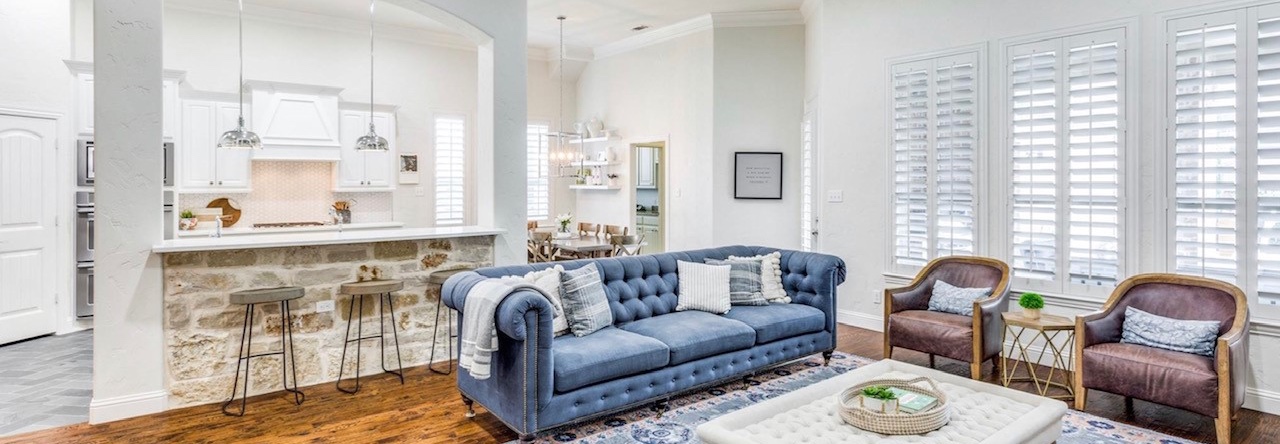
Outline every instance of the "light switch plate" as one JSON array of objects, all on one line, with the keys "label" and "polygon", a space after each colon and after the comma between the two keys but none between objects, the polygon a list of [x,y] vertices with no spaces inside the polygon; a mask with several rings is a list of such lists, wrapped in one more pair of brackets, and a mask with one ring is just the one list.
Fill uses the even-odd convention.
[{"label": "light switch plate", "polygon": [[425,191],[424,187],[420,186],[416,186],[418,187],[414,187],[414,192],[416,197],[421,197],[425,196]]},{"label": "light switch plate", "polygon": [[839,203],[843,202],[843,190],[827,190],[827,201],[831,203]]},{"label": "light switch plate", "polygon": [[319,313],[327,312],[331,312],[335,310],[335,302],[331,300],[326,301],[318,301],[316,304],[316,312]]}]

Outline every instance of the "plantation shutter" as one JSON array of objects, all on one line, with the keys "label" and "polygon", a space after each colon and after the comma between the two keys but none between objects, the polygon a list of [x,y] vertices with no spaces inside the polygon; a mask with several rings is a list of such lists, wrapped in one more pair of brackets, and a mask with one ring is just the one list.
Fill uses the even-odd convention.
[{"label": "plantation shutter", "polygon": [[1124,55],[1117,32],[1102,32],[1073,37],[1067,40],[1068,48],[1066,80],[1067,97],[1068,223],[1069,274],[1071,283],[1089,285],[1115,285],[1119,276],[1120,244],[1120,156],[1124,141],[1122,95]]},{"label": "plantation shutter", "polygon": [[935,137],[932,144],[934,148],[935,180],[935,257],[974,253],[975,201],[974,169],[975,163],[975,147],[978,136],[976,114],[977,59],[973,53],[940,59],[935,62]]},{"label": "plantation shutter", "polygon": [[1179,22],[1187,26],[1173,30],[1171,50],[1173,95],[1174,207],[1174,267],[1176,272],[1203,276],[1236,283],[1240,261],[1237,243],[1239,203],[1237,193],[1239,177],[1238,152],[1241,141],[1238,118],[1238,68],[1240,51],[1234,13],[1197,17]]},{"label": "plantation shutter", "polygon": [[436,173],[435,189],[436,195],[436,225],[459,225],[465,223],[465,149],[466,137],[465,118],[461,116],[436,116],[435,121],[435,163]]},{"label": "plantation shutter", "polygon": [[549,220],[550,193],[549,164],[549,147],[550,139],[547,135],[549,131],[549,125],[544,123],[532,123],[527,125],[527,220]]},{"label": "plantation shutter", "polygon": [[892,77],[894,87],[893,98],[894,214],[894,266],[921,267],[929,260],[929,164],[930,77],[927,63],[913,63],[894,67]]},{"label": "plantation shutter", "polygon": [[1256,62],[1257,94],[1257,167],[1257,239],[1258,243],[1256,272],[1259,297],[1265,303],[1275,305],[1280,304],[1280,7],[1273,6],[1260,8],[1256,34],[1257,56]]},{"label": "plantation shutter", "polygon": [[1057,223],[1058,145],[1061,107],[1059,102],[1057,64],[1058,55],[1056,41],[1015,46],[1009,63],[1012,173],[1012,219],[1011,229],[1013,273],[1016,277],[1039,280],[1054,280],[1057,276]]},{"label": "plantation shutter", "polygon": [[812,112],[806,112],[802,121],[801,132],[802,139],[801,164],[802,173],[801,196],[801,251],[813,251],[815,238],[814,209],[814,182],[813,147],[814,143],[813,128],[813,116]]}]

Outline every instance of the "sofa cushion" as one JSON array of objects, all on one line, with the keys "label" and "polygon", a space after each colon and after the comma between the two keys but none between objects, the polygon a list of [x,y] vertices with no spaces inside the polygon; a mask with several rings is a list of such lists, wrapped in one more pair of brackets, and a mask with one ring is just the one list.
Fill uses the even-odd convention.
[{"label": "sofa cushion", "polygon": [[556,392],[565,392],[589,385],[664,367],[668,364],[669,354],[667,346],[655,339],[611,327],[607,327],[585,336],[566,335],[554,338],[552,346],[554,385]]},{"label": "sofa cushion", "polygon": [[749,348],[755,344],[755,331],[744,323],[717,315],[699,311],[683,311],[640,320],[622,325],[621,329],[653,338],[665,344],[670,351],[670,366],[718,354]]},{"label": "sofa cushion", "polygon": [[723,317],[742,322],[756,331],[756,344],[762,344],[807,333],[822,331],[825,324],[825,314],[820,310],[810,306],[799,304],[774,304],[766,306],[737,306]]},{"label": "sofa cushion", "polygon": [[926,310],[907,310],[891,314],[888,322],[890,345],[938,355],[967,362],[972,361],[973,345],[972,317]]},{"label": "sofa cushion", "polygon": [[1102,343],[1083,348],[1083,386],[1177,407],[1212,417],[1216,417],[1218,377],[1215,370],[1213,358],[1133,344],[1117,343]]}]

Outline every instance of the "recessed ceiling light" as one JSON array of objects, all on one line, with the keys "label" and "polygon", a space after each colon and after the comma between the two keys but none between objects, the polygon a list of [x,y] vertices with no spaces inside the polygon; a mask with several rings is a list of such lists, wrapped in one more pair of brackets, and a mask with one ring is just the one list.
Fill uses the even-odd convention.
[{"label": "recessed ceiling light", "polygon": [[647,29],[651,27],[648,25],[640,25],[632,28],[630,29],[633,31],[642,31]]}]

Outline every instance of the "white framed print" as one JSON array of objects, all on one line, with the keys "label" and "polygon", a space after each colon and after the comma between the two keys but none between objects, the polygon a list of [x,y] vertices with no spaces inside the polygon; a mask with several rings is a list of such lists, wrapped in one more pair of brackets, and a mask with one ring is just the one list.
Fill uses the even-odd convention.
[{"label": "white framed print", "polygon": [[399,177],[398,182],[401,184],[418,184],[420,181],[419,171],[418,154],[414,153],[410,154],[401,154],[399,165]]},{"label": "white framed print", "polygon": [[783,152],[736,152],[734,164],[735,177],[734,188],[734,199],[782,199]]}]

